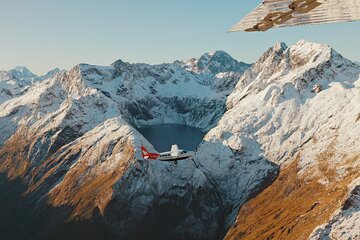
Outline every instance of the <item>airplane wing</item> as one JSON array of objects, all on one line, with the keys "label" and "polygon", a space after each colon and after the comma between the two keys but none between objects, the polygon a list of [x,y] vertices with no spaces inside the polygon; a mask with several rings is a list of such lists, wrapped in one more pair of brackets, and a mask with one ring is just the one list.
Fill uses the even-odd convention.
[{"label": "airplane wing", "polygon": [[230,32],[243,31],[251,32],[254,31],[265,31],[273,27],[284,27],[311,24],[316,24],[342,22],[347,22],[360,20],[360,0],[264,0],[258,7],[229,30]]}]

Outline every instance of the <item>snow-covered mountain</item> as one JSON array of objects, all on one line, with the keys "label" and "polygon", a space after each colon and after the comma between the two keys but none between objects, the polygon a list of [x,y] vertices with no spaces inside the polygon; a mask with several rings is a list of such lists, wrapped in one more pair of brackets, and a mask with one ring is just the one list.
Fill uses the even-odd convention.
[{"label": "snow-covered mountain", "polygon": [[[220,51],[194,59],[159,65],[131,64],[119,60],[107,67],[82,64],[32,85],[26,92],[0,105],[0,172],[5,173],[9,179],[21,179],[29,207],[25,210],[24,219],[36,219],[37,225],[22,223],[23,232],[17,232],[15,240],[31,234],[36,239],[47,239],[54,236],[64,237],[63,232],[78,239],[90,236],[100,239],[161,239],[165,238],[188,239],[235,239],[326,239],[333,236],[357,238],[358,214],[359,157],[360,99],[360,66],[344,58],[329,46],[300,41],[289,48],[283,43],[277,44],[264,53],[256,63],[251,66],[232,59],[227,53]],[[151,145],[134,127],[160,123],[179,123],[210,130],[198,148],[193,160],[179,162],[176,166],[168,163],[142,160],[139,150],[141,144],[154,151]],[[10,218],[9,222],[0,221],[0,227],[10,230],[19,218]]]},{"label": "snow-covered mountain", "polygon": [[41,80],[39,81],[43,80],[53,77],[57,74],[63,71],[65,71],[58,68],[54,68],[43,75],[37,77],[37,80]]},{"label": "snow-covered mountain", "polygon": [[[99,215],[107,223],[105,227],[110,232],[123,238],[180,236],[217,238],[223,234],[224,228],[222,223],[223,213],[213,185],[208,180],[203,172],[191,161],[179,163],[177,168],[171,164],[141,160],[140,146],[153,147],[133,128],[144,124],[171,123],[180,123],[207,129],[215,125],[226,109],[226,96],[232,92],[243,70],[216,74],[191,72],[175,64],[148,65],[144,64],[129,64],[119,60],[107,67],[79,64],[69,71],[60,73],[53,77],[35,84],[25,93],[2,104],[0,115],[0,127],[3,131],[0,136],[0,171],[5,172],[10,179],[21,178],[26,186],[27,197],[40,209],[47,204],[55,208],[69,207],[68,218],[92,221]],[[57,216],[49,216],[47,221],[58,223]],[[204,236],[201,229],[210,229]],[[44,232],[38,229],[29,232]],[[143,221],[148,223],[144,228]],[[164,223],[164,219],[172,220]],[[137,231],[142,226],[142,232]]]},{"label": "snow-covered mountain", "polygon": [[251,66],[243,62],[240,62],[233,58],[227,53],[224,51],[214,51],[216,52],[205,53],[199,58],[192,58],[188,60],[184,61],[175,61],[174,63],[185,68],[186,70],[197,73],[208,73],[215,74],[227,72],[243,72]]},{"label": "snow-covered mountain", "polygon": [[24,81],[33,82],[37,80],[38,76],[30,71],[30,70],[23,66],[18,66],[11,70],[9,70],[9,74],[10,74],[15,78],[21,81]]},{"label": "snow-covered mountain", "polygon": [[[359,169],[360,159],[359,134],[360,66],[344,58],[329,46],[301,41],[290,47],[282,43],[270,48],[242,77],[227,102],[228,110],[215,128],[210,131],[205,138],[206,144],[199,147],[197,161],[208,171],[223,190],[226,201],[238,205],[244,203],[242,194],[234,195],[236,191],[251,194],[249,190],[256,181],[253,176],[246,177],[249,172],[259,170],[247,166],[247,162],[270,162],[281,167],[278,178],[264,191],[248,202],[241,209],[235,224],[227,234],[226,239],[306,239],[315,227],[328,221],[333,213],[342,206],[355,186],[351,187],[351,183],[360,177]],[[347,212],[349,227],[356,227],[358,211],[356,206]],[[220,148],[209,157],[209,147],[215,144]],[[222,160],[218,166],[210,165],[214,158]],[[359,237],[359,231],[352,231],[352,239]],[[224,151],[228,151],[229,157],[224,159]],[[328,224],[328,229],[338,224]],[[327,239],[324,233],[324,237],[314,239]],[[233,154],[227,149],[232,149]]]},{"label": "snow-covered mountain", "polygon": [[20,95],[27,91],[29,87],[37,82],[50,78],[54,76],[62,70],[57,68],[50,71],[44,75],[40,76],[33,73],[27,68],[22,66],[19,66],[15,68],[7,71],[0,71],[0,104],[12,98]]},{"label": "snow-covered mountain", "polygon": [[118,104],[117,108],[125,119],[134,126],[139,127],[143,125],[169,123],[177,123],[197,127],[208,130],[216,124],[226,109],[226,98],[232,91],[245,68],[238,71],[226,72],[215,74],[191,72],[176,64],[163,64],[159,65],[137,64],[131,64],[118,60],[109,67],[104,67],[82,64],[74,68],[73,71],[78,71],[79,77],[84,81],[83,85],[96,90],[101,94]]}]

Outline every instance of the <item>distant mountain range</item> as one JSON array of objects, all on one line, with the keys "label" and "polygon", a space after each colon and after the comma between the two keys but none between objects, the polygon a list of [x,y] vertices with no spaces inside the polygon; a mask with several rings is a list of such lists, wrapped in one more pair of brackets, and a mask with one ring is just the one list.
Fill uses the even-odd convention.
[{"label": "distant mountain range", "polygon": [[33,73],[27,68],[22,66],[19,66],[11,70],[5,71],[0,70],[0,104],[7,100],[20,95],[36,82],[44,80],[50,78],[54,76],[62,70],[57,68],[50,71],[44,75],[40,76]]},{"label": "distant mountain range", "polygon": [[[0,171],[5,175],[0,178],[0,187],[5,195],[0,212],[0,238],[9,239],[44,239],[223,239],[302,239],[355,238],[359,235],[360,181],[360,104],[360,65],[346,59],[329,46],[312,43],[303,40],[290,47],[283,43],[279,43],[270,48],[252,65],[237,61],[224,51],[218,51],[185,61],[156,65],[132,64],[119,60],[108,66],[80,64],[67,71],[55,70],[40,78],[23,67],[0,72]],[[198,148],[194,159],[173,164],[142,159],[140,149],[142,145],[154,152],[152,145],[137,131],[136,127],[164,123],[186,124],[209,131]]]}]

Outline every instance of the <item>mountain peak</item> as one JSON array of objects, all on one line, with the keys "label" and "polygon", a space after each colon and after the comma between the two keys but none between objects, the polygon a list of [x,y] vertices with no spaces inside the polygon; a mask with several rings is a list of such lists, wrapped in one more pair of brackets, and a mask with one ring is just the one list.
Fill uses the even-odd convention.
[{"label": "mountain peak", "polygon": [[273,46],[273,50],[275,51],[284,50],[288,48],[288,46],[283,42],[279,42],[277,43]]},{"label": "mountain peak", "polygon": [[20,73],[24,76],[28,76],[37,77],[37,75],[30,71],[27,67],[23,66],[18,66],[13,69],[9,71],[15,71]]},{"label": "mountain peak", "polygon": [[300,40],[288,49],[290,49],[291,62],[293,66],[302,66],[306,64],[312,64],[313,66],[330,61],[336,62],[340,64],[345,61],[347,62],[350,61],[346,59],[329,45],[310,42],[304,40]]},{"label": "mountain peak", "polygon": [[227,51],[221,50],[217,50],[214,52],[205,53],[204,55],[206,55],[206,54],[211,57],[223,57],[232,58],[231,55],[226,52]]},{"label": "mountain peak", "polygon": [[311,42],[304,40],[300,40],[294,44],[294,45],[290,47],[294,49],[311,50],[316,50],[320,52],[321,51],[328,51],[332,49],[329,45],[317,43]]},{"label": "mountain peak", "polygon": [[111,66],[118,70],[122,70],[121,69],[129,67],[131,64],[128,62],[126,62],[120,59],[117,60],[111,64]]},{"label": "mountain peak", "polygon": [[28,72],[32,73],[29,69],[24,66],[17,66],[12,70],[14,70],[25,73],[25,72],[29,73]]},{"label": "mountain peak", "polygon": [[55,68],[49,71],[45,74],[39,77],[39,80],[43,80],[53,77],[57,74],[63,71],[64,70],[62,70],[58,68]]},{"label": "mountain peak", "polygon": [[189,60],[181,62],[176,62],[178,63],[187,70],[189,71],[198,73],[203,72],[208,72],[212,74],[217,74],[223,72],[239,72],[241,73],[251,66],[243,62],[239,62],[226,52],[222,50],[218,50],[216,51],[203,54],[200,58],[193,58]]},{"label": "mountain peak", "polygon": [[271,76],[276,65],[280,64],[281,62],[284,64],[290,64],[291,68],[296,68],[304,66],[310,64],[314,67],[322,63],[326,62],[330,60],[341,62],[346,61],[343,57],[332,48],[328,45],[310,42],[305,40],[301,40],[289,47],[285,43],[281,42],[277,43],[266,51],[254,65],[254,69],[262,69],[264,72],[264,66],[274,66],[267,69],[268,75],[266,76]]},{"label": "mountain peak", "polygon": [[30,71],[29,69],[23,66],[18,66],[13,69],[8,71],[12,76],[19,80],[24,81],[29,81],[33,82],[33,81],[37,80],[38,76]]}]

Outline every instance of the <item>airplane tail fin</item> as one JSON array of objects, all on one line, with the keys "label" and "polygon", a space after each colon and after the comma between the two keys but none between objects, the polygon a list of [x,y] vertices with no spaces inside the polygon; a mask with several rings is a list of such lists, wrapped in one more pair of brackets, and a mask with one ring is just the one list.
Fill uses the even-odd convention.
[{"label": "airplane tail fin", "polygon": [[145,158],[147,155],[148,157],[149,152],[147,150],[143,145],[141,148],[142,153],[142,157]]},{"label": "airplane tail fin", "polygon": [[141,148],[142,156],[144,159],[155,160],[159,157],[159,154],[157,153],[152,153],[148,152],[148,151],[143,145]]}]

